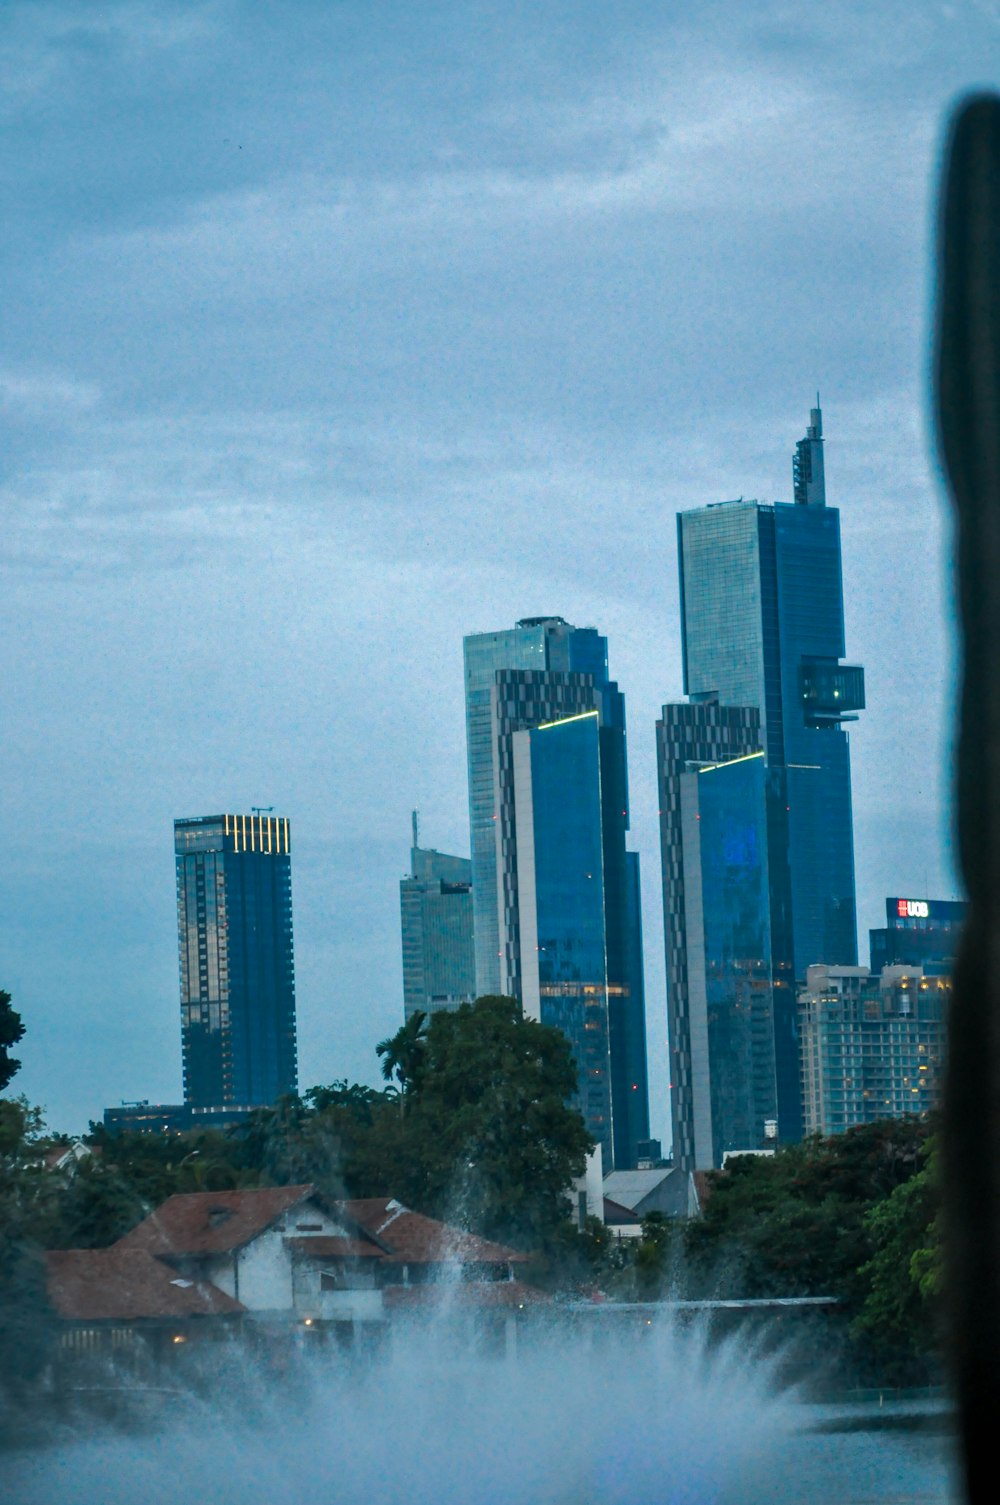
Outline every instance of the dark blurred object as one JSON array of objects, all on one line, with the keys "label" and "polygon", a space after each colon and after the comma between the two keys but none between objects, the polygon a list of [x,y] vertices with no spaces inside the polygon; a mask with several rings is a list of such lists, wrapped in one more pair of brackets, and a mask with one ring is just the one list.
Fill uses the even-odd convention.
[{"label": "dark blurred object", "polygon": [[1000,989],[997,982],[1000,959],[1000,97],[972,96],[960,105],[951,130],[942,195],[937,366],[937,404],[941,446],[956,509],[959,592],[964,649],[957,793],[960,857],[969,899],[969,915],[960,947],[951,1020],[944,1137],[947,1229],[946,1273],[952,1321],[952,1361],[960,1408],[967,1497],[975,1505],[997,1499],[997,1427],[1000,1420]]}]

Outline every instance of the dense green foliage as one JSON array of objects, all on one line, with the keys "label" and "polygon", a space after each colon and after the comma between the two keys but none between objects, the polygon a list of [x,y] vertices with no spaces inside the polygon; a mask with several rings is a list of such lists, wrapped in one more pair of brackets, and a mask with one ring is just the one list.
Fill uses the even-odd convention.
[{"label": "dense green foliage", "polygon": [[940,1164],[936,1138],[925,1144],[922,1168],[869,1210],[864,1221],[873,1253],[859,1273],[867,1292],[853,1327],[854,1333],[882,1345],[891,1345],[897,1353],[921,1359],[934,1355],[939,1348],[943,1278],[940,1197]]},{"label": "dense green foliage", "polygon": [[4,990],[0,990],[0,1092],[4,1091],[20,1067],[20,1061],[10,1056],[10,1048],[17,1044],[26,1032],[19,1013],[13,1009],[11,994]]},{"label": "dense green foliage", "polygon": [[578,1232],[568,1220],[567,1183],[582,1170],[590,1143],[582,1117],[566,1104],[576,1084],[572,1057],[563,1033],[526,1020],[510,998],[488,997],[455,1012],[416,1016],[377,1048],[387,1086],[381,1090],[340,1080],[282,1100],[235,1129],[169,1136],[109,1133],[92,1125],[88,1155],[61,1169],[47,1168],[40,1115],[20,1100],[0,1100],[0,1375],[28,1376],[43,1360],[46,1337],[44,1285],[40,1249],[108,1246],[172,1193],[311,1182],[331,1197],[395,1196],[416,1209],[533,1251],[532,1277],[551,1287],[641,1301],[669,1295],[754,1297],[820,1295],[838,1298],[840,1331],[861,1366],[906,1380],[936,1353],[941,1282],[937,1161],[931,1123],[891,1119],[827,1139],[811,1139],[768,1156],[737,1157],[708,1177],[702,1215],[686,1223],[648,1215],[640,1238],[623,1240],[594,1218]]},{"label": "dense green foliage", "polygon": [[455,1012],[415,1018],[379,1047],[386,1073],[399,1083],[382,1091],[341,1081],[283,1100],[236,1129],[169,1136],[109,1133],[94,1124],[88,1141],[94,1153],[63,1173],[41,1175],[41,1184],[26,1201],[23,1225],[41,1248],[102,1247],[113,1242],[172,1193],[312,1182],[330,1197],[394,1195],[415,1208],[531,1249],[554,1241],[569,1212],[564,1192],[571,1177],[581,1171],[590,1142],[581,1116],[566,1103],[575,1085],[575,1068],[563,1033],[525,1020],[511,998],[484,998]]},{"label": "dense green foliage", "polygon": [[692,1294],[738,1295],[745,1297],[826,1295],[839,1299],[838,1317],[851,1363],[901,1382],[924,1378],[939,1346],[938,1314],[941,1268],[936,1161],[933,1151],[933,1123],[920,1119],[885,1120],[825,1139],[817,1137],[780,1149],[775,1155],[738,1157],[708,1178],[708,1198],[702,1216],[688,1224],[667,1274]]},{"label": "dense green foliage", "polygon": [[40,1210],[48,1192],[47,1178],[37,1156],[36,1144],[41,1127],[39,1114],[20,1099],[0,1100],[0,1402],[14,1401],[36,1376],[47,1358],[50,1334],[44,1270],[37,1235]]},{"label": "dense green foliage", "polygon": [[930,1126],[921,1119],[885,1120],[825,1139],[814,1138],[780,1149],[776,1155],[736,1157],[723,1172],[709,1177],[710,1193],[702,1217],[691,1224],[686,1248],[693,1276],[724,1294],[735,1292],[745,1296],[833,1295],[856,1307],[863,1298],[865,1277],[861,1274],[873,1251],[868,1212],[918,1172]]},{"label": "dense green foliage", "polygon": [[524,1019],[514,999],[488,996],[454,1013],[437,1013],[422,1025],[417,1015],[391,1040],[379,1048],[400,1085],[396,1166],[398,1193],[404,1200],[495,1237],[515,1240],[530,1247],[545,1242],[566,1218],[565,1190],[572,1176],[582,1172],[591,1142],[580,1114],[566,1103],[576,1087],[576,1073],[569,1046],[562,1032]]}]

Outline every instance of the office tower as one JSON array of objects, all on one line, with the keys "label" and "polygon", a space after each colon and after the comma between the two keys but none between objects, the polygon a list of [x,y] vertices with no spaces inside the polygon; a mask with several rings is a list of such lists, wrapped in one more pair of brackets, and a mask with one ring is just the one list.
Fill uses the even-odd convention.
[{"label": "office tower", "polygon": [[[527,1015],[563,1028],[573,1049],[578,1071],[578,1103],[607,1165],[634,1165],[639,1141],[649,1136],[637,857],[625,849],[628,814],[624,699],[607,676],[607,641],[592,629],[574,629],[557,617],[523,621],[512,631],[467,637],[465,650],[478,991],[504,992],[520,999]],[[493,907],[484,904],[478,889],[480,871]]]},{"label": "office tower", "polygon": [[497,895],[497,851],[498,769],[496,763],[497,738],[492,709],[497,673],[504,670],[546,671],[589,674],[596,685],[603,685],[608,679],[606,640],[592,628],[576,629],[559,617],[522,618],[513,629],[467,636],[464,641],[464,661],[473,900],[477,995],[482,996],[501,992],[501,936]]},{"label": "office tower", "polygon": [[965,902],[891,897],[886,899],[886,928],[869,930],[871,971],[878,974],[884,967],[895,965],[921,966],[926,975],[951,975],[968,907]]},{"label": "office tower", "polygon": [[863,967],[810,966],[805,983],[800,996],[803,1089],[805,1132],[828,1135],[880,1119],[926,1113],[938,1105],[941,1092],[946,1020],[951,984],[949,976],[926,976],[921,967],[889,966],[876,974]]},{"label": "office tower", "polygon": [[289,820],[258,811],[250,815],[226,815],[178,820],[174,822],[177,887],[184,1088],[185,1104],[194,1109],[263,1106],[297,1089],[295,998],[291,903]]},{"label": "office tower", "polygon": [[[762,749],[759,711],[751,707],[728,707],[708,699],[698,703],[665,705],[657,734],[667,967],[668,1022],[675,1163],[685,1168],[719,1166],[725,1150],[761,1147],[777,1116],[775,1060],[775,978],[780,976],[780,958],[773,955],[773,935],[780,929],[771,923],[767,823],[767,777]],[[777,996],[788,1004],[778,1029],[795,1002],[787,983]]]},{"label": "office tower", "polygon": [[400,881],[400,897],[405,1018],[409,1019],[415,1013],[454,1009],[475,999],[475,962],[474,958],[471,861],[420,847],[416,811],[414,813],[409,875]]},{"label": "office tower", "polygon": [[[802,1112],[794,982],[814,963],[855,964],[857,951],[849,752],[844,726],[864,705],[863,669],[845,664],[839,514],[825,504],[821,411],[817,405],[793,463],[795,502],[767,504],[740,499],[703,507],[677,517],[685,705],[665,706],[658,734],[661,830],[671,1042],[675,1155],[684,1169],[704,1166],[708,1140],[702,1131],[695,1147],[694,1122],[699,1113],[704,1131],[707,1108],[697,1109],[693,1096],[710,1088],[706,1076],[692,1076],[691,1007],[707,1008],[720,1029],[719,1009],[740,1009],[741,983],[747,961],[768,963],[778,1134],[785,1141],[801,1137]],[[693,834],[684,846],[676,784],[683,770],[762,752],[759,779],[763,787],[768,903],[761,955],[748,958],[722,948],[713,965],[714,1004],[690,996],[689,954],[693,946],[710,954],[721,941],[692,936],[690,883],[722,889],[717,878],[729,862],[727,839],[717,825],[715,847],[702,832],[696,881]],[[698,709],[719,733],[728,724],[721,712],[752,711],[757,716],[754,735],[715,750],[698,747]],[[694,901],[702,924],[704,899]]]}]

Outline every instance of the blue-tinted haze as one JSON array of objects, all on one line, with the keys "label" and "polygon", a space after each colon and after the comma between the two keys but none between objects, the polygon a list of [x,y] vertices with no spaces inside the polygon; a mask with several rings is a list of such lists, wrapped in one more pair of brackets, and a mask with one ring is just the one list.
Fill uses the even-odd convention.
[{"label": "blue-tinted haze", "polygon": [[602,629],[629,708],[632,839],[643,855],[653,1130],[666,1133],[663,976],[653,728],[661,704],[681,694],[674,512],[730,496],[791,500],[791,455],[819,386],[825,411],[827,498],[842,514],[847,643],[867,674],[868,711],[852,739],[859,926],[879,924],[885,894],[952,894],[943,752],[952,686],[943,510],[932,474],[925,399],[934,173],[944,107],[998,55],[995,3],[657,6],[626,3],[169,3],[8,0],[0,10],[2,298],[3,723],[0,983],[13,991],[28,1025],[18,1086],[71,1129],[124,1095],[176,1100],[180,1078],[172,818],[272,804],[292,819],[300,1080],[377,1076],[372,1045],[402,1020],[398,899],[411,807],[420,807],[425,841],[443,851],[468,851],[461,635],[548,611]]}]

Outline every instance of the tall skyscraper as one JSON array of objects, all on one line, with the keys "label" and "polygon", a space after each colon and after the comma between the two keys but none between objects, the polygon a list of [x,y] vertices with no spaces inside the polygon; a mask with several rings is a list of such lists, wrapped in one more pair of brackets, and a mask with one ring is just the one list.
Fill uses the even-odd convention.
[{"label": "tall skyscraper", "polygon": [[184,1100],[192,1109],[264,1106],[297,1089],[297,1065],[289,820],[255,811],[252,815],[226,815],[178,820],[174,822],[180,967]]},{"label": "tall skyscraper", "polygon": [[[802,1117],[795,983],[813,963],[856,964],[857,949],[849,752],[844,726],[864,705],[863,669],[845,664],[839,514],[826,504],[821,413],[818,405],[793,460],[794,504],[767,504],[739,499],[679,514],[678,531],[685,705],[666,706],[657,733],[676,1156],[686,1168],[707,1165],[707,1143],[734,1149],[720,1104],[732,1100],[733,1062],[725,1051],[709,1052],[700,1074],[692,1034],[701,1015],[727,1040],[743,1006],[740,981],[750,962],[761,985],[770,989],[775,1111],[782,1140],[801,1137]],[[745,928],[710,935],[722,912],[706,909],[708,890],[726,893],[724,877],[742,843],[737,826],[757,832],[766,879],[766,909],[751,958],[738,949],[749,939]],[[752,819],[748,804],[716,821],[684,825],[680,796],[681,774],[761,753]],[[768,1097],[759,1063],[769,1047],[758,1032],[753,1076],[759,1088],[753,1122]],[[695,1136],[695,1121],[707,1125],[713,1072],[717,1099],[713,1131]],[[712,962],[703,980],[694,951]],[[752,712],[754,719],[731,722],[735,712]],[[709,1093],[699,1110],[694,1098]]]},{"label": "tall skyscraper", "polygon": [[441,1009],[455,1009],[475,999],[475,987],[471,863],[468,859],[419,847],[417,817],[414,812],[409,875],[400,881],[401,924],[405,1018],[409,1019],[416,1012],[430,1013]]},{"label": "tall skyscraper", "polygon": [[[625,849],[628,810],[623,697],[607,675],[607,641],[592,629],[574,629],[558,617],[522,621],[513,631],[467,637],[465,648],[478,991],[504,992],[520,999],[527,1015],[563,1028],[573,1048],[579,1079],[578,1103],[608,1165],[634,1165],[639,1141],[648,1138],[648,1101],[637,857]],[[492,905],[478,893],[480,871]]]},{"label": "tall skyscraper", "polygon": [[467,636],[464,641],[464,660],[471,850],[477,994],[481,996],[501,992],[501,935],[498,911],[497,886],[498,738],[493,723],[493,702],[498,670],[530,670],[587,673],[598,686],[607,682],[607,641],[591,628],[575,629],[559,617],[522,618],[513,629]]}]

